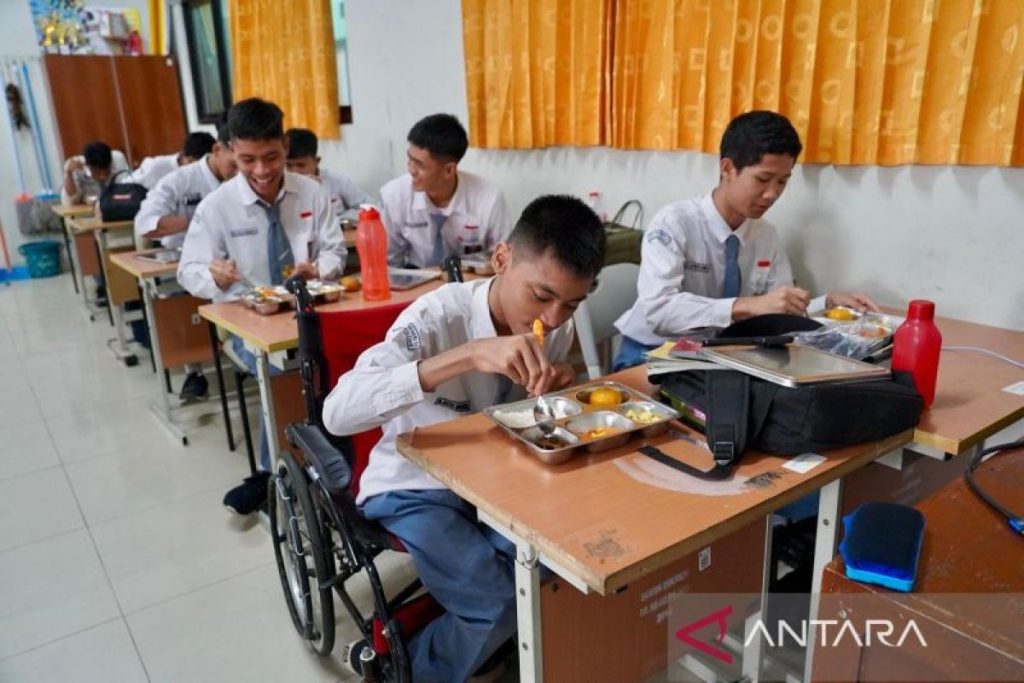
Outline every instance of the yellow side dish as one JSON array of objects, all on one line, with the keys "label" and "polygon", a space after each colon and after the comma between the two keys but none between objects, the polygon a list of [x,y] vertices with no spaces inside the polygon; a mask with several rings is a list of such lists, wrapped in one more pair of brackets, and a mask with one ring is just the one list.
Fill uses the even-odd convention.
[{"label": "yellow side dish", "polygon": [[541,320],[539,318],[534,320],[532,328],[533,333],[536,338],[538,345],[543,349],[545,344],[544,330],[544,326]]},{"label": "yellow side dish", "polygon": [[625,416],[632,421],[639,424],[651,424],[657,422],[661,419],[659,415],[652,411],[648,410],[642,410],[634,408],[630,408],[625,412]]}]

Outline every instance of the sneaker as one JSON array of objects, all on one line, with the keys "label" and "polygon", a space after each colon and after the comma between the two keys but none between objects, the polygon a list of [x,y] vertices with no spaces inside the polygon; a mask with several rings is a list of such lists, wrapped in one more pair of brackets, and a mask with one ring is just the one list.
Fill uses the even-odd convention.
[{"label": "sneaker", "polygon": [[190,372],[185,379],[180,394],[180,399],[184,401],[190,401],[204,399],[208,396],[209,384],[205,376],[201,373],[195,372]]},{"label": "sneaker", "polygon": [[342,654],[342,662],[346,669],[347,669],[360,680],[364,680],[360,658],[364,650],[370,649],[369,643],[364,639],[359,639],[346,645]]},{"label": "sneaker", "polygon": [[231,489],[224,496],[223,503],[229,510],[240,515],[249,515],[260,509],[266,502],[268,481],[270,476],[268,472],[260,471],[244,480],[242,484]]}]

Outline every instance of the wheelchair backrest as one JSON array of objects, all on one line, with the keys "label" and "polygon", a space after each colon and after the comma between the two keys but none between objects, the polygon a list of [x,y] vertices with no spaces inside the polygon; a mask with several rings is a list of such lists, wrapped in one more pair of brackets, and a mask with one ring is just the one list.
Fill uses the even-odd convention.
[{"label": "wheelchair backrest", "polygon": [[[313,392],[312,402],[307,395],[307,408],[313,411],[306,419],[322,427],[322,404],[327,395],[334,387],[342,375],[352,369],[362,352],[383,340],[397,317],[412,301],[405,301],[366,308],[323,312],[311,307],[298,307],[300,362],[304,353],[313,354],[314,373],[309,377],[303,377],[304,392]],[[351,436],[352,495],[358,494],[360,476],[368,463],[370,452],[382,435],[379,428]],[[302,338],[318,334],[319,340]]]}]

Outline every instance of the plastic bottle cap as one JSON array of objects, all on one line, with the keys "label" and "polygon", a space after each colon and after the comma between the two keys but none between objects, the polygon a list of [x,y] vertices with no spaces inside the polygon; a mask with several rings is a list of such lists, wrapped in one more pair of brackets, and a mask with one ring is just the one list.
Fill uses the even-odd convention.
[{"label": "plastic bottle cap", "polygon": [[934,318],[934,313],[935,305],[933,301],[917,299],[910,301],[908,311],[908,318],[922,319],[929,320]]},{"label": "plastic bottle cap", "polygon": [[366,207],[361,209],[359,215],[359,219],[376,220],[380,218],[379,212],[375,207],[371,206]]}]

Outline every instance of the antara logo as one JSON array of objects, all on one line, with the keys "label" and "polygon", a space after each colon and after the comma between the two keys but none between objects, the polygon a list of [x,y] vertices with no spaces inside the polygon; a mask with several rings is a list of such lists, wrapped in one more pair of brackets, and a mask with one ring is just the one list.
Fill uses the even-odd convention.
[{"label": "antara logo", "polygon": [[[785,621],[779,620],[774,636],[761,620],[757,618],[747,635],[744,646],[749,646],[755,638],[762,637],[769,647],[781,647],[789,643],[804,647],[808,646],[808,634],[814,634],[814,642],[824,647],[838,647],[846,638],[861,647],[877,644],[889,647],[900,647],[910,638],[915,638],[921,647],[927,647],[927,641],[915,621],[911,619],[900,627],[890,619],[865,619],[863,632],[859,631],[851,620],[801,620],[798,630]],[[728,620],[734,609],[729,605],[688,624],[676,631],[675,636],[678,640],[698,650],[727,664],[733,664],[733,656],[721,647],[728,629]],[[717,634],[711,642],[696,639],[693,634],[711,625],[717,626]]]}]

